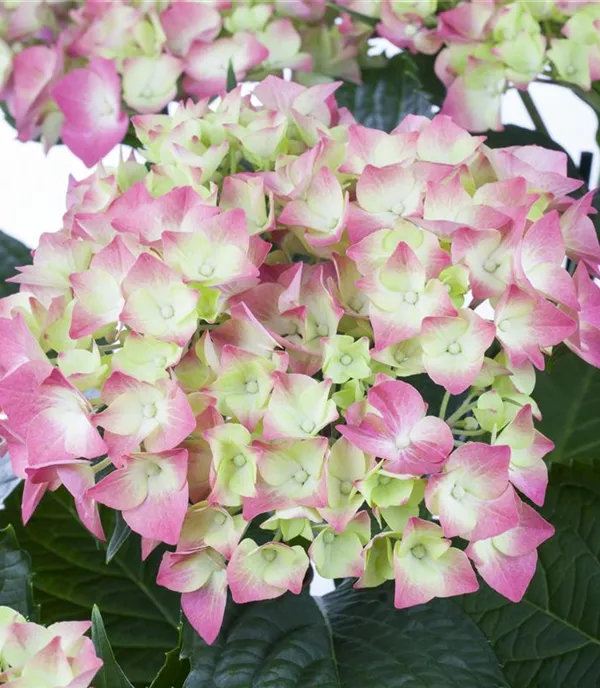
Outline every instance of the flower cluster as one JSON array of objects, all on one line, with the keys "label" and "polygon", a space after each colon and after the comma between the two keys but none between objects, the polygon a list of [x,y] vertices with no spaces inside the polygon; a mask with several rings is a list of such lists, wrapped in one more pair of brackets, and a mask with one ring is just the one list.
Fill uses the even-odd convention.
[{"label": "flower cluster", "polygon": [[359,80],[357,58],[362,32],[354,30],[348,22],[337,24],[325,21],[326,0],[273,0],[270,4],[241,0],[204,0],[195,3],[184,0],[93,1],[51,0],[28,0],[20,2],[2,2],[0,9],[0,96],[14,119],[20,139],[26,141],[40,136],[48,148],[60,138],[88,167],[95,164],[126,136],[129,114],[158,112],[178,96],[207,97],[224,92],[230,67],[238,81],[290,69],[308,83],[333,77]]},{"label": "flower cluster", "polygon": [[[339,83],[305,87],[269,76],[247,97],[236,88],[217,103],[181,104],[175,114],[135,116],[136,133],[144,145],[145,165],[132,158],[70,186],[62,230],[42,236],[31,266],[20,268],[21,291],[0,301],[0,404],[6,416],[0,425],[17,475],[25,479],[22,516],[27,521],[45,491],[63,486],[73,495],[80,518],[94,535],[104,538],[97,503],[115,509],[141,538],[143,555],[167,545],[157,582],[181,594],[184,613],[205,640],[212,643],[220,628],[228,588],[238,604],[300,591],[310,562],[327,578],[355,577],[360,588],[395,579],[397,608],[477,589],[474,567],[486,582],[511,600],[520,600],[536,567],[536,548],[553,530],[521,496],[541,506],[547,485],[546,456],[553,444],[533,427],[540,410],[530,395],[547,356],[561,341],[592,365],[600,365],[600,289],[593,280],[600,267],[600,246],[590,218],[591,194],[570,198],[580,183],[566,177],[566,155],[532,146],[492,150],[441,114],[433,119],[410,115],[390,134],[358,125],[332,96]],[[441,392],[430,410],[421,394],[433,387]],[[573,276],[564,267],[565,255],[579,264]]]},{"label": "flower cluster", "polygon": [[442,112],[452,117],[457,124],[471,131],[501,130],[500,104],[502,95],[510,85],[523,90],[542,73],[554,79],[589,91],[592,81],[600,79],[600,7],[596,1],[550,0],[515,1],[497,0],[467,0],[455,2],[428,0],[341,0],[339,4],[379,20],[376,29],[378,34],[400,48],[430,55],[438,53],[435,64],[436,74],[448,89]]},{"label": "flower cluster", "polygon": [[87,688],[102,665],[102,661],[97,657],[92,641],[84,635],[91,625],[88,621],[81,621],[56,623],[46,627],[28,621],[19,613],[8,607],[2,606],[0,612],[0,685],[8,688]]}]

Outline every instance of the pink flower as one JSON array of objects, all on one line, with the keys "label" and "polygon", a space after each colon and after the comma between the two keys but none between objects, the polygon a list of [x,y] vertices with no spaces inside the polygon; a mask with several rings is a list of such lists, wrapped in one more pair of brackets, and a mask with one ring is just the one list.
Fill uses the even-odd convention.
[{"label": "pink flower", "polygon": [[173,449],[194,430],[196,422],[186,396],[175,383],[167,379],[162,379],[153,384],[142,382],[118,372],[114,372],[102,388],[102,398],[108,407],[96,416],[96,423],[105,429],[104,437],[111,460],[118,466],[122,461],[122,457],[137,449],[142,441],[146,450],[152,452],[160,452]]},{"label": "pink flower", "polygon": [[510,449],[506,446],[491,446],[481,443],[473,442],[461,446],[452,453],[443,468],[443,472],[430,478],[426,490],[425,496],[427,508],[434,514],[438,515],[446,538],[458,535],[473,540],[484,539],[502,533],[515,526],[518,520],[517,511],[517,500],[513,489],[509,484],[508,470],[510,459]]},{"label": "pink flower", "polygon": [[92,410],[90,405],[77,389],[68,382],[59,370],[48,371],[47,363],[33,361],[20,367],[11,375],[4,378],[0,384],[0,403],[10,422],[24,439],[31,465],[46,466],[83,457],[89,459],[96,458],[106,453],[106,446],[90,419]]},{"label": "pink flower", "polygon": [[518,523],[513,527],[498,535],[469,544],[466,550],[467,555],[472,559],[478,572],[490,587],[514,602],[520,602],[535,572],[538,558],[536,548],[554,534],[554,528],[530,507],[519,501],[518,506]]},{"label": "pink flower", "polygon": [[425,603],[436,597],[446,597],[473,592],[478,589],[477,580],[466,555],[458,549],[451,547],[451,542],[443,538],[442,529],[436,524],[414,517],[409,520],[402,537],[395,545],[393,555],[393,562],[395,581],[395,593],[394,606],[399,609]]},{"label": "pink flower", "polygon": [[540,506],[544,503],[545,494],[548,481],[548,469],[542,458],[554,449],[554,444],[534,428],[531,405],[527,405],[520,409],[516,416],[501,432],[494,443],[496,445],[505,445],[510,447],[509,479],[513,485],[536,504]]},{"label": "pink flower", "polygon": [[237,82],[242,81],[249,71],[267,59],[269,52],[252,34],[244,32],[237,32],[230,38],[219,38],[210,43],[198,41],[193,43],[186,57],[184,88],[189,92],[199,98],[209,96],[213,96],[225,92],[226,88],[228,66],[231,61]]},{"label": "pink flower", "polygon": [[124,520],[136,532],[145,537],[171,544],[176,544],[180,535],[188,504],[187,465],[188,457],[185,449],[155,453],[142,453],[123,456],[122,465],[88,490],[88,494],[97,501],[122,512]]},{"label": "pink flower", "polygon": [[385,460],[385,469],[393,473],[419,475],[426,473],[434,473],[440,470],[453,445],[452,433],[444,421],[436,417],[426,415],[427,407],[418,391],[408,384],[401,381],[382,381],[370,389],[367,396],[369,410],[360,423],[336,426],[340,433],[353,444],[364,452]]},{"label": "pink flower", "polygon": [[423,320],[420,340],[423,350],[423,364],[429,376],[437,383],[443,386],[452,394],[459,394],[467,389],[473,382],[481,370],[484,360],[484,354],[494,340],[495,328],[493,324],[484,320],[472,310],[462,309],[456,317],[428,317]]},{"label": "pink flower", "polygon": [[290,547],[282,543],[274,542],[259,546],[251,539],[243,539],[235,550],[227,568],[227,578],[233,599],[237,604],[276,598],[288,591],[298,595],[301,591],[304,577],[309,565],[308,557],[301,546]]},{"label": "pink flower", "polygon": [[420,334],[423,320],[431,316],[455,316],[456,311],[443,284],[437,279],[426,281],[426,271],[410,247],[401,241],[392,256],[378,272],[360,280],[357,286],[366,294],[370,301],[369,314],[374,332],[376,349],[379,351],[389,346],[416,336]]},{"label": "pink flower", "polygon": [[565,340],[565,344],[582,359],[596,367],[600,367],[600,289],[595,281],[589,276],[584,263],[579,263],[575,272],[574,281],[578,302],[580,307],[578,311],[567,310],[568,314],[576,320],[577,330]]},{"label": "pink flower", "polygon": [[505,292],[496,306],[495,313],[496,333],[513,365],[519,365],[529,360],[540,370],[544,370],[544,358],[542,349],[558,344],[569,337],[577,328],[574,320],[544,299],[538,296],[529,294],[512,285]]},{"label": "pink flower", "polygon": [[166,552],[163,557],[157,578],[157,583],[171,590],[182,593],[181,600],[182,609],[190,623],[206,643],[212,644],[218,635],[222,624],[227,598],[227,579],[223,557],[208,546],[191,552]]},{"label": "pink flower", "polygon": [[61,131],[61,135],[66,145],[89,167],[97,163],[116,145],[122,141],[128,128],[128,119],[125,113],[121,113],[121,86],[114,62],[100,58],[93,58],[88,67],[75,69],[60,79],[52,89],[52,94],[65,118]]}]

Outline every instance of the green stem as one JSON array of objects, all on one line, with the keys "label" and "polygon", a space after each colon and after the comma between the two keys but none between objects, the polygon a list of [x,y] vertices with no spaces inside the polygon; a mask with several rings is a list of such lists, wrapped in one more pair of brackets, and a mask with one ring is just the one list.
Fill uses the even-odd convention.
[{"label": "green stem", "polygon": [[498,430],[497,425],[494,425],[491,435],[490,445],[491,444],[495,444],[497,438],[497,434]]},{"label": "green stem", "polygon": [[537,108],[529,92],[530,91],[524,91],[518,90],[519,95],[528,113],[532,120],[536,130],[541,133],[551,138],[549,133]]},{"label": "green stem", "polygon": [[470,431],[458,428],[457,429],[453,429],[453,433],[460,436],[470,437],[474,437],[483,435],[487,433],[487,431],[483,429]]},{"label": "green stem", "polygon": [[470,394],[463,403],[446,421],[447,424],[451,426],[464,415],[472,409],[475,405],[475,403],[471,403],[476,395],[474,394]]},{"label": "green stem", "polygon": [[95,464],[92,468],[95,474],[99,472],[110,465],[111,465],[111,462],[109,458],[106,458]]},{"label": "green stem", "polygon": [[373,27],[377,26],[379,22],[377,18],[366,15],[346,7],[338,5],[333,2],[327,2],[326,5],[329,8],[334,10],[339,13],[344,13],[363,23]]},{"label": "green stem", "polygon": [[101,354],[110,353],[122,348],[122,345],[120,341],[111,344],[103,345],[97,345],[98,350]]},{"label": "green stem", "polygon": [[439,413],[439,417],[444,421],[445,417],[447,410],[450,398],[451,395],[446,391],[443,397],[441,404]]}]

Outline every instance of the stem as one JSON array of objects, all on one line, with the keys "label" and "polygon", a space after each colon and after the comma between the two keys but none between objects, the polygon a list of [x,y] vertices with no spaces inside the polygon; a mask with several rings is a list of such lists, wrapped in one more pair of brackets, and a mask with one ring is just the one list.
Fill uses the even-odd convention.
[{"label": "stem", "polygon": [[441,404],[439,413],[439,417],[444,421],[445,417],[447,410],[450,398],[451,395],[446,391],[444,394]]},{"label": "stem", "polygon": [[453,433],[459,436],[472,437],[479,436],[483,435],[487,433],[487,431],[483,429],[477,430],[473,430],[453,429]]},{"label": "stem", "polygon": [[474,394],[470,394],[463,403],[446,421],[447,424],[451,426],[458,420],[475,406],[475,403],[471,403],[476,395]]},{"label": "stem", "polygon": [[102,354],[109,353],[122,348],[122,345],[120,341],[118,341],[112,344],[101,345],[97,345],[98,350]]},{"label": "stem", "polygon": [[377,18],[366,15],[346,7],[338,5],[333,2],[327,2],[326,5],[329,8],[334,10],[339,13],[347,14],[351,17],[363,23],[373,27],[377,26],[378,22]]},{"label": "stem", "polygon": [[550,135],[536,106],[529,92],[530,91],[524,91],[518,90],[519,95],[528,113],[532,120],[536,130],[550,138]]},{"label": "stem", "polygon": [[492,445],[496,443],[495,442],[497,438],[497,431],[498,429],[496,424],[495,424],[492,431],[491,436],[490,444]]},{"label": "stem", "polygon": [[92,468],[95,474],[99,472],[110,465],[111,465],[111,462],[109,458],[106,458],[95,464]]}]

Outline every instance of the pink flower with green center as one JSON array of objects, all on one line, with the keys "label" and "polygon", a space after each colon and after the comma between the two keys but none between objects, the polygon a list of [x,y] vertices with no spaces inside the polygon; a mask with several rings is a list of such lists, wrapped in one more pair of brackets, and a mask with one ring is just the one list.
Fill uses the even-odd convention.
[{"label": "pink flower with green center", "polygon": [[247,496],[244,500],[243,514],[245,519],[249,520],[259,514],[274,510],[287,509],[297,505],[307,507],[325,507],[327,503],[326,469],[325,464],[328,445],[325,436],[307,439],[287,440],[272,443],[254,442],[253,447],[259,454],[258,463],[258,481],[256,485],[256,494]]},{"label": "pink flower with green center", "polygon": [[327,578],[359,577],[363,574],[364,566],[363,548],[369,542],[371,535],[371,528],[369,514],[365,511],[361,511],[349,522],[340,533],[330,527],[323,528],[310,547],[309,553],[319,574]]},{"label": "pink flower with green center", "polygon": [[138,258],[122,283],[122,289],[126,300],[119,319],[134,331],[140,334],[150,335],[164,341],[172,341],[181,346],[186,345],[195,331],[198,317],[196,311],[198,293],[186,286],[181,278],[161,261],[148,253],[143,253]]},{"label": "pink flower with green center", "polygon": [[529,360],[540,370],[544,369],[543,349],[553,346],[568,338],[576,329],[576,322],[571,318],[540,296],[527,293],[513,285],[507,289],[496,306],[495,311],[496,334],[503,346],[511,363],[517,366]]},{"label": "pink flower with green center", "polygon": [[103,664],[97,655],[92,640],[84,635],[89,629],[92,623],[84,621],[59,622],[46,627],[25,620],[23,616],[8,607],[0,607],[0,656],[2,660],[2,671],[3,684],[20,688],[60,687],[65,688],[87,688]]},{"label": "pink flower with green center", "polygon": [[418,391],[406,382],[388,380],[381,382],[370,389],[367,396],[369,410],[360,422],[336,426],[340,433],[353,444],[367,454],[371,454],[384,460],[385,469],[393,473],[418,475],[438,472],[453,447],[452,433],[444,421],[436,417],[426,416],[427,407]]},{"label": "pink flower with green center", "polygon": [[515,526],[518,520],[517,504],[518,500],[513,489],[509,484],[509,467],[511,452],[509,446],[493,446],[476,442],[470,442],[460,447],[453,452],[444,466],[443,472],[433,476],[429,479],[425,493],[425,499],[427,507],[431,513],[438,515],[445,537],[459,536],[473,540],[479,540],[497,535]]},{"label": "pink flower with green center", "polygon": [[470,309],[461,309],[456,317],[428,317],[423,320],[420,341],[423,351],[423,364],[427,373],[436,383],[441,385],[452,394],[459,394],[466,390],[475,380],[483,366],[485,353],[495,339],[495,325],[482,318]]},{"label": "pink flower with green center", "polygon": [[123,465],[112,472],[88,490],[88,494],[97,501],[121,512],[126,523],[136,532],[145,537],[171,544],[178,542],[188,505],[187,464],[188,458],[186,450],[174,450],[154,454],[146,453],[133,454],[123,457]]},{"label": "pink flower with green center", "polygon": [[205,431],[204,436],[210,447],[212,454],[212,461],[210,467],[210,479],[211,491],[207,501],[212,504],[220,504],[226,506],[240,506],[245,499],[256,495],[257,463],[260,449],[253,445],[250,433],[244,426],[233,423],[223,423]]},{"label": "pink flower with green center", "polygon": [[233,599],[237,604],[276,598],[289,591],[298,595],[301,591],[305,575],[309,565],[309,560],[303,548],[299,546],[290,547],[282,543],[274,542],[259,546],[252,540],[248,538],[241,541],[234,552],[227,567],[227,579]]},{"label": "pink flower with green center", "polygon": [[335,403],[328,398],[331,385],[331,381],[319,382],[306,375],[277,373],[273,373],[274,386],[264,418],[263,436],[266,440],[287,439],[304,439],[313,437],[326,426],[338,419]]},{"label": "pink flower with green center", "polygon": [[361,280],[358,285],[370,300],[369,313],[374,332],[376,348],[380,350],[397,343],[419,335],[424,318],[435,316],[455,316],[456,312],[442,283],[436,279],[426,281],[425,270],[410,247],[402,241],[392,256],[381,270],[377,273]]},{"label": "pink flower with green center", "polygon": [[466,554],[458,549],[451,547],[451,540],[444,539],[442,529],[436,524],[417,518],[410,518],[401,540],[395,543],[393,553],[393,563],[395,583],[395,607],[399,609],[425,603],[436,597],[446,597],[474,592],[478,589],[477,581]]},{"label": "pink flower with green center", "polygon": [[104,439],[111,459],[117,466],[124,455],[137,450],[143,441],[146,451],[157,452],[173,449],[193,431],[196,424],[193,412],[184,393],[172,380],[160,379],[154,384],[139,381],[116,371],[107,380],[101,392],[103,401],[107,404],[107,408],[95,416],[95,423],[104,429]]}]

